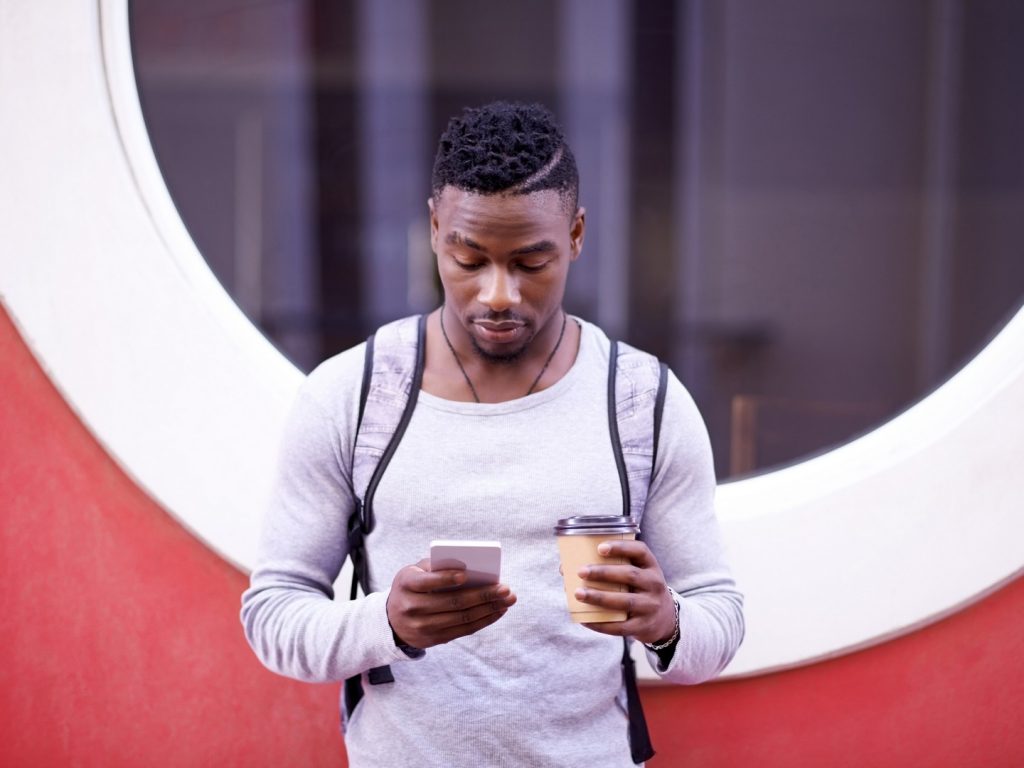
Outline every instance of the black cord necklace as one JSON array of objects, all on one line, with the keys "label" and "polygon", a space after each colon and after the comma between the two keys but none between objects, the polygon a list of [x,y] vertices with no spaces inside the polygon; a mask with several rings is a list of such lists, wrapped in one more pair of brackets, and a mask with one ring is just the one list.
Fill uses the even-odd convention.
[{"label": "black cord necklace", "polygon": [[[442,303],[440,314],[440,324],[442,333],[448,347],[473,396],[476,403],[481,403],[479,395],[450,340],[445,327],[444,320],[445,305]],[[557,352],[563,339],[566,326],[567,316],[563,309],[562,325],[556,344],[549,355],[540,371],[527,391],[525,396],[532,394]]]}]

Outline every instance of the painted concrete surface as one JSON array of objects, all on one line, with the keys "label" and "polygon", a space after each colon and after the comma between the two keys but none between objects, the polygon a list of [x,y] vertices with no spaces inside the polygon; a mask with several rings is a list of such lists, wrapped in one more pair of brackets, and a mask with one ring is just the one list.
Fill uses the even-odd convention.
[{"label": "painted concrete surface", "polygon": [[[252,326],[213,277],[177,215],[156,164],[138,103],[124,0],[60,7],[45,1],[4,5],[0,40],[0,97],[0,112],[18,114],[18,120],[0,121],[0,155],[4,171],[0,207],[5,214],[0,263],[0,296],[26,341],[68,403],[127,475],[226,561],[250,567],[285,416],[301,376]],[[886,640],[947,615],[1017,575],[1024,566],[1023,484],[1017,468],[1024,453],[1024,431],[1002,428],[1024,420],[1024,319],[1016,316],[981,354],[934,394],[894,420],[836,451],[767,475],[720,486],[719,512],[740,585],[747,594],[749,635],[726,674],[749,675],[815,662]]]},{"label": "painted concrete surface", "polygon": [[311,686],[276,676],[264,669],[247,646],[238,617],[246,577],[186,531],[116,465],[62,399],[16,333],[6,313],[0,308],[0,580],[4,585],[0,607],[0,764],[10,766],[343,765],[343,751],[338,731],[337,686]]},{"label": "painted concrete surface", "polygon": [[[342,765],[336,711],[337,686],[309,686],[277,678],[260,666],[246,646],[236,617],[284,414],[300,377],[247,322],[206,268],[171,204],[153,159],[137,103],[123,0],[100,0],[96,4],[12,3],[0,7],[0,109],[19,118],[0,122],[2,236],[0,264],[0,572],[6,587],[0,607],[0,763],[16,765]],[[748,639],[731,671],[747,676],[692,689],[649,687],[644,693],[659,755],[651,765],[1015,765],[1024,763],[1024,733],[1017,722],[1024,685],[1019,663],[1024,631],[1024,523],[1020,461],[1024,453],[1024,321],[1022,314],[978,358],[931,398],[863,439],[807,463],[720,488],[720,509],[739,577],[748,595]]]},{"label": "painted concrete surface", "polygon": [[[179,525],[111,460],[47,379],[4,311],[0,313],[0,579],[5,584],[0,620],[0,645],[6,652],[0,672],[0,763],[11,765],[203,765],[344,766],[344,749],[337,727],[337,685],[309,685],[280,678],[261,667],[245,643],[238,619],[239,598],[247,578]],[[1024,762],[1024,732],[1018,725],[1024,690],[1024,579],[1020,579],[944,621],[859,653],[789,671],[690,688],[647,686],[642,692],[658,755],[650,766],[1010,766]]]}]

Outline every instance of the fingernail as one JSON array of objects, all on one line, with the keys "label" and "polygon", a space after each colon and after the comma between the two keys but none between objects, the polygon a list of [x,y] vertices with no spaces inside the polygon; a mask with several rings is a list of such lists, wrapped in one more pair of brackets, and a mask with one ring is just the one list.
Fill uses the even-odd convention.
[{"label": "fingernail", "polygon": [[611,545],[607,543],[601,543],[598,547],[599,554],[604,555],[608,555],[611,550]]},{"label": "fingernail", "polygon": [[586,590],[582,589],[577,589],[575,592],[575,598],[581,601],[585,600],[586,596]]},{"label": "fingernail", "polygon": [[462,583],[465,579],[465,574],[462,572],[458,572],[453,575],[452,579],[454,583]]},{"label": "fingernail", "polygon": [[502,585],[497,588],[496,593],[497,597],[505,597],[509,595],[510,591],[509,587],[505,586],[506,585]]},{"label": "fingernail", "polygon": [[578,572],[578,576],[583,579],[588,579],[590,575],[590,567],[582,567]]}]

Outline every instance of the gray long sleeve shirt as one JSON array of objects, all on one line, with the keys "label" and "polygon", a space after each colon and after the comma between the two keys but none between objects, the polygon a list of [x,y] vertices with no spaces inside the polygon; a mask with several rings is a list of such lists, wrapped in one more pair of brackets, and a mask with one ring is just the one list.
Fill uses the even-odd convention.
[{"label": "gray long sleeve shirt", "polygon": [[[346,745],[351,766],[631,766],[620,662],[622,641],[575,625],[567,615],[553,527],[557,519],[574,515],[621,514],[622,497],[608,430],[605,394],[609,341],[597,327],[583,321],[580,346],[574,366],[553,386],[524,398],[497,404],[453,402],[422,392],[408,428],[373,500],[376,526],[367,539],[373,594],[350,602],[334,598],[332,586],[347,555],[346,523],[354,505],[350,472],[363,364],[363,345],[327,360],[306,378],[292,411],[281,451],[279,470],[250,587],[242,599],[242,620],[249,643],[267,668],[305,681],[335,681],[390,663],[396,682],[369,687],[347,726]],[[649,660],[666,681],[695,684],[715,676],[730,661],[743,636],[742,600],[725,562],[713,502],[715,485],[708,435],[692,399],[675,377],[670,375],[657,459],[642,524],[643,535],[680,600],[680,641],[664,666],[652,653]],[[426,556],[431,539],[499,539],[503,548],[502,577],[519,599],[501,620],[475,634],[428,650],[422,658],[411,659],[395,646],[385,609],[389,586],[397,570]]]}]

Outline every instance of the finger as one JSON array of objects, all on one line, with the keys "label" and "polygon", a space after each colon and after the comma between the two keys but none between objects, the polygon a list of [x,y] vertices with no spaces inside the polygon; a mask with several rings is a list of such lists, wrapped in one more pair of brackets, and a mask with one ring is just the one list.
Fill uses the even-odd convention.
[{"label": "finger", "polygon": [[634,635],[641,631],[644,625],[643,622],[631,619],[623,622],[613,622],[585,623],[581,625],[591,630],[602,634],[618,636]]},{"label": "finger", "polygon": [[425,570],[417,565],[403,568],[399,586],[412,592],[429,593],[441,589],[461,586],[465,582],[466,575],[464,570],[449,569],[434,571]]},{"label": "finger", "polygon": [[656,613],[658,606],[656,602],[639,593],[623,592],[611,592],[583,587],[576,590],[575,596],[578,601],[586,604],[617,611],[624,611],[630,618],[651,616]]},{"label": "finger", "polygon": [[598,548],[599,554],[605,557],[622,557],[626,558],[639,567],[649,567],[657,565],[654,555],[643,541],[631,540],[610,540],[599,543]]},{"label": "finger", "polygon": [[643,568],[639,568],[635,565],[584,565],[576,574],[586,582],[604,582],[608,584],[621,584],[634,588],[640,588],[645,580],[645,572]]},{"label": "finger", "polygon": [[504,610],[496,613],[493,613],[469,623],[458,624],[441,631],[437,636],[439,644],[449,642],[463,636],[467,636],[475,633],[488,626],[495,623],[505,615],[506,611]]},{"label": "finger", "polygon": [[653,591],[660,583],[659,574],[652,569],[643,569],[633,565],[589,565],[581,568],[578,572],[579,577],[585,581],[619,584],[625,585],[637,591]]},{"label": "finger", "polygon": [[428,598],[422,601],[418,608],[423,614],[434,614],[460,611],[482,605],[491,604],[507,607],[511,606],[516,600],[515,596],[507,585],[499,584],[483,587],[465,588],[454,590],[434,593]]},{"label": "finger", "polygon": [[430,617],[436,631],[471,625],[492,615],[504,613],[510,607],[498,601],[488,603],[458,611],[454,611],[435,615]]},{"label": "finger", "polygon": [[447,614],[438,614],[413,620],[410,627],[413,635],[423,641],[418,647],[428,647],[449,641],[454,638],[473,633],[483,626],[492,623],[506,613],[508,609],[503,607],[497,610],[489,610],[483,607],[466,611]]},{"label": "finger", "polygon": [[[462,625],[471,624],[482,617],[495,613],[504,612],[516,602],[515,596],[510,594],[506,598],[494,600],[459,610],[452,610],[436,611],[418,604],[408,612],[411,626],[416,633],[428,635],[432,637],[439,631]],[[424,595],[417,598],[423,599]]]}]

